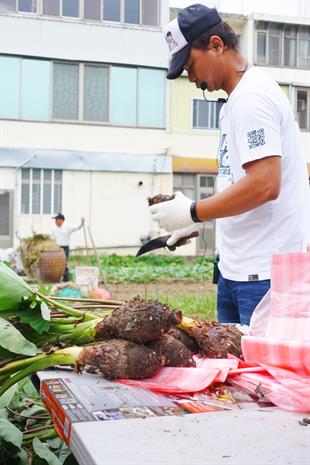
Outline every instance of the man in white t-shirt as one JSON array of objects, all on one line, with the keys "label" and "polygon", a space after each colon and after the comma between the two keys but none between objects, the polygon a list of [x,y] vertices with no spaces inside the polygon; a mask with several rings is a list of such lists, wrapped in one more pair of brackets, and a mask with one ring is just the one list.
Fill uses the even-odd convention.
[{"label": "man in white t-shirt", "polygon": [[250,67],[239,51],[237,36],[229,26],[222,22],[216,10],[197,4],[182,10],[176,19],[169,23],[164,32],[169,30],[179,45],[171,51],[172,57],[168,71],[167,79],[175,79],[186,69],[190,83],[195,83],[197,87],[211,91],[222,89],[228,94],[228,99],[221,109],[220,118],[220,144],[218,157],[219,171],[216,184],[217,193],[211,197],[194,202],[178,192],[175,199],[150,207],[153,219],[159,222],[160,226],[173,233],[168,245],[172,245],[180,238],[198,229],[198,222],[217,219],[218,248],[220,253],[218,292],[218,318],[220,322],[233,322],[248,324],[255,307],[270,287],[271,259],[273,253],[305,251],[310,239],[310,196],[306,162],[301,148],[299,129],[287,98],[276,82],[259,68]]},{"label": "man in white t-shirt", "polygon": [[65,218],[62,213],[58,213],[53,219],[55,219],[55,225],[52,226],[51,236],[64,251],[66,256],[66,260],[67,262],[63,278],[63,281],[67,282],[69,280],[68,259],[70,251],[70,237],[72,233],[81,229],[86,219],[81,218],[81,223],[78,225],[72,224],[65,222]]}]

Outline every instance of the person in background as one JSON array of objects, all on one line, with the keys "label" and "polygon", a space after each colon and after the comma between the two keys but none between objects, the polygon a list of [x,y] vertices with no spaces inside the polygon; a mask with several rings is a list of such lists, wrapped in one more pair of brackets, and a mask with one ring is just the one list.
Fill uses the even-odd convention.
[{"label": "person in background", "polygon": [[250,66],[240,52],[237,36],[230,26],[223,22],[217,11],[200,4],[195,4],[183,9],[175,19],[163,29],[166,41],[168,32],[176,39],[179,45],[171,50],[172,57],[167,75],[167,79],[176,79],[186,70],[190,82],[203,90],[214,91],[222,89],[228,94],[228,100],[222,107],[219,118],[221,135],[218,157],[219,170],[216,183],[217,191],[215,195],[195,202],[178,192],[173,200],[150,206],[152,217],[160,226],[173,234],[167,244],[172,245],[179,239],[197,231],[199,222],[216,219],[219,239],[217,246],[220,254],[217,308],[219,321],[223,323],[234,323],[249,324],[253,311],[270,287],[271,263],[273,253],[305,252],[310,238],[310,200],[306,161],[301,147],[300,132],[288,99],[275,80],[258,67]]},{"label": "person in background", "polygon": [[53,219],[55,220],[55,224],[52,228],[51,236],[64,251],[66,256],[66,266],[63,278],[63,281],[66,282],[69,280],[68,260],[70,249],[70,237],[72,233],[81,229],[85,222],[85,218],[81,217],[81,223],[78,225],[72,224],[65,222],[65,217],[62,213],[58,213]]}]

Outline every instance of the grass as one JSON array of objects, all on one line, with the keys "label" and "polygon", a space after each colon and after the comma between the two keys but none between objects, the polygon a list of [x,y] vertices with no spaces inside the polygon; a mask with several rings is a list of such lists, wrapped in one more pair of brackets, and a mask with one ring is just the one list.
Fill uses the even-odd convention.
[{"label": "grass", "polygon": [[[187,259],[182,257],[172,256],[168,256],[148,255],[137,258],[133,256],[126,256],[124,257],[113,254],[112,255],[100,257],[100,264],[105,273],[109,283],[148,283],[156,281],[182,280],[203,281],[211,279],[213,267],[213,258],[208,257],[204,259],[200,257],[193,259]],[[96,261],[95,257],[89,257],[71,256],[69,262],[69,266],[74,267],[78,265],[91,265],[96,266]]]},{"label": "grass", "polygon": [[193,318],[197,317],[203,320],[212,320],[216,319],[216,296],[211,293],[205,293],[197,295],[193,294],[188,294],[178,293],[170,295],[164,294],[159,294],[158,300],[163,303],[167,303],[171,308],[175,309],[177,308],[181,310],[183,315]]}]

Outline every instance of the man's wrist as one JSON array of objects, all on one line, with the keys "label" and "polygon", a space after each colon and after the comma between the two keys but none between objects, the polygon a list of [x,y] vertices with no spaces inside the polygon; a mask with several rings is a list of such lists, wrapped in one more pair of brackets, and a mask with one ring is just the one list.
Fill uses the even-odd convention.
[{"label": "man's wrist", "polygon": [[198,218],[197,214],[196,207],[197,202],[195,201],[193,201],[190,207],[190,212],[192,220],[192,221],[196,223],[200,222],[202,221]]}]

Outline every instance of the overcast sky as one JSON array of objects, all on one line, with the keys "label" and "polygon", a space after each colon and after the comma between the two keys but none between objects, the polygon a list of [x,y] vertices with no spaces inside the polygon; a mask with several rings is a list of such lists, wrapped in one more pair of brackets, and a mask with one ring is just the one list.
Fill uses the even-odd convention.
[{"label": "overcast sky", "polygon": [[209,7],[216,7],[222,12],[246,14],[253,12],[267,13],[272,14],[279,15],[300,16],[304,18],[309,17],[309,25],[310,23],[310,0],[170,0],[170,6],[175,7],[184,7],[194,3],[202,3]]}]

